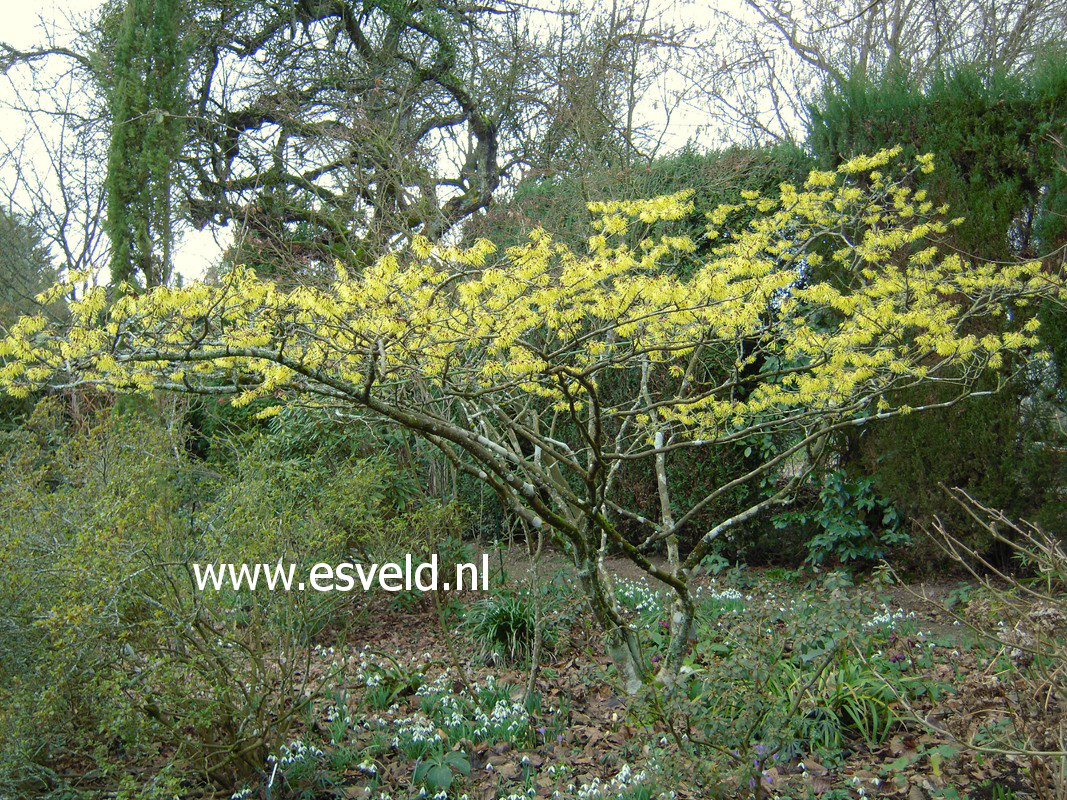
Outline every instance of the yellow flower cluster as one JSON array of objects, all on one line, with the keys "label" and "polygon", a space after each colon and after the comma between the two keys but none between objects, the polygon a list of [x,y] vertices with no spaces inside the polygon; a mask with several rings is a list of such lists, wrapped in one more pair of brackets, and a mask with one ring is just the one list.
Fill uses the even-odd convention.
[{"label": "yellow flower cluster", "polygon": [[[911,191],[893,166],[899,147],[851,160],[832,172],[812,172],[802,189],[784,183],[773,198],[751,193],[710,213],[708,239],[719,242],[685,280],[663,265],[693,256],[697,246],[686,236],[664,235],[629,245],[622,239],[633,224],[680,220],[693,212],[690,191],[646,200],[592,203],[596,232],[582,253],[536,228],[525,243],[501,253],[485,239],[465,248],[437,247],[422,238],[354,276],[339,265],[332,285],[286,290],[240,266],[218,282],[123,295],[110,306],[101,288],[70,304],[70,325],[56,328],[40,317],[23,318],[0,344],[0,387],[23,395],[60,372],[84,382],[127,389],[235,390],[235,403],[298,396],[305,401],[359,403],[376,396],[401,405],[426,396],[462,398],[464,403],[544,402],[546,408],[581,409],[591,403],[612,371],[664,364],[667,388],[657,388],[660,420],[697,438],[719,436],[776,415],[845,413],[861,401],[882,401],[893,387],[943,373],[962,378],[999,365],[1006,354],[1036,348],[1036,324],[975,326],[976,317],[1036,296],[1065,292],[1063,282],[1044,273],[1039,264],[1000,265],[965,262],[956,255],[943,256],[929,241],[947,228],[923,193]],[[716,385],[700,366],[712,358],[734,360],[739,374],[759,351],[764,370],[743,394],[734,381]],[[733,215],[746,207],[757,212],[752,222],[721,235]],[[604,413],[626,415],[633,396],[618,399]],[[69,291],[70,281],[44,293],[53,300]],[[926,171],[933,157],[921,156],[915,168]],[[277,402],[259,413],[277,413]]]}]

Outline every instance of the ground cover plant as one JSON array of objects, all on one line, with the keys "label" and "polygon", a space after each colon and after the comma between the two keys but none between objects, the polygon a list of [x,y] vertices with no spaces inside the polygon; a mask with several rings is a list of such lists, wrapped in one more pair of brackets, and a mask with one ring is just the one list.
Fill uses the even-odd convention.
[{"label": "ground cover plant", "polygon": [[[276,730],[258,765],[232,778],[226,791],[180,761],[150,760],[142,769],[166,769],[171,779],[164,790],[177,792],[236,797],[509,798],[899,797],[1028,796],[1035,767],[1023,750],[1015,757],[1006,748],[1012,730],[998,725],[988,691],[1010,694],[1027,685],[1027,669],[953,617],[981,615],[988,596],[977,590],[953,611],[907,605],[909,593],[880,584],[846,587],[827,576],[784,579],[773,572],[742,569],[698,582],[698,644],[687,668],[684,694],[653,687],[632,698],[619,691],[586,613],[552,618],[562,643],[547,656],[531,692],[526,684],[528,662],[491,663],[475,654],[485,632],[477,626],[439,626],[438,610],[425,603],[401,604],[381,593],[367,600],[379,624],[354,627],[341,639],[325,630],[315,636],[304,667],[317,685],[284,733]],[[632,577],[619,580],[623,602],[655,658],[666,649],[663,625],[670,610],[670,596],[630,569]],[[453,615],[478,618],[479,596],[452,598]],[[506,555],[511,582],[530,568],[529,555],[515,550]],[[106,772],[87,778],[79,789],[89,797],[109,785]],[[560,604],[578,599],[572,579],[554,583]],[[558,557],[539,570],[573,570]],[[997,731],[997,749],[990,748],[982,731]],[[135,760],[133,751],[115,751],[109,758]],[[1063,725],[1058,709],[1044,721]],[[473,654],[453,662],[454,651]]]}]

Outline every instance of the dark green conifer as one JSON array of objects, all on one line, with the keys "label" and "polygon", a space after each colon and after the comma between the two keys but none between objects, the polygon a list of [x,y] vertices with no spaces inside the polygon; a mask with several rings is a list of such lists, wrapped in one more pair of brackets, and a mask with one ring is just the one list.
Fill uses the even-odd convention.
[{"label": "dark green conifer", "polygon": [[150,286],[165,284],[170,277],[173,240],[173,187],[176,165],[182,149],[188,73],[183,30],[184,0],[127,0],[119,19],[113,51],[109,101],[112,123],[106,187],[108,204],[107,227],[112,244],[111,283]]}]

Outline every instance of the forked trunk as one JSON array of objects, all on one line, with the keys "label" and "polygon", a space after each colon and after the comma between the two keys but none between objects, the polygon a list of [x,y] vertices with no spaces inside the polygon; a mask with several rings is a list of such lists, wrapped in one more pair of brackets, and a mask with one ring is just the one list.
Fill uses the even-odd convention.
[{"label": "forked trunk", "polygon": [[625,691],[629,694],[635,694],[651,677],[641,649],[637,633],[619,614],[608,582],[610,578],[599,567],[597,562],[590,556],[578,564],[578,576],[595,618],[605,634],[606,648],[620,675]]}]

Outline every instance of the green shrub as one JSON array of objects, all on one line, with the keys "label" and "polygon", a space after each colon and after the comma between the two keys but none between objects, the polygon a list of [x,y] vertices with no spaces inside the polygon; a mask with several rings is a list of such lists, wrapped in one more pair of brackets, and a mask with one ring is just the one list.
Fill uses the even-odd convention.
[{"label": "green shrub", "polygon": [[[1067,173],[1063,169],[1062,121],[1067,115],[1067,57],[1053,52],[1021,68],[991,69],[986,65],[962,65],[921,85],[891,73],[874,82],[861,75],[828,89],[812,107],[808,145],[824,167],[836,165],[860,153],[901,144],[907,153],[935,153],[938,168],[915,179],[935,204],[948,203],[951,215],[962,220],[939,241],[973,260],[1047,259],[1050,271],[1061,268],[1060,248],[1067,244]],[[958,406],[884,422],[845,437],[839,452],[846,467],[875,476],[877,488],[909,522],[927,526],[939,517],[981,549],[994,547],[994,540],[947,499],[939,485],[960,487],[1015,516],[1039,520],[1050,529],[1062,529],[1067,519],[1061,494],[1067,467],[1063,451],[1048,445],[1067,398],[1067,315],[1051,303],[1044,308],[1013,308],[1012,315],[1038,314],[1042,322],[1040,336],[1054,357],[1051,366],[1018,365],[1021,377],[994,396],[980,398]],[[945,386],[941,392],[915,392],[904,400],[913,405],[950,400],[956,389]],[[920,542],[912,552],[915,566],[929,567],[937,553]]]},{"label": "green shrub", "polygon": [[[478,645],[481,658],[494,663],[511,663],[523,661],[529,657],[533,646],[536,629],[535,607],[528,591],[502,588],[496,588],[487,596],[477,601],[470,607],[465,622],[465,626]],[[550,645],[551,636],[545,636],[544,645]]]},{"label": "green shrub", "polygon": [[823,477],[819,493],[819,505],[815,510],[803,509],[778,515],[775,519],[775,527],[785,528],[791,525],[814,526],[816,533],[807,541],[808,555],[806,561],[817,566],[830,562],[846,564],[851,562],[870,563],[883,559],[891,547],[909,544],[910,538],[903,529],[900,516],[893,505],[875,492],[873,477],[865,476],[851,477],[843,470],[839,469],[828,473]]},{"label": "green shrub", "polygon": [[434,547],[451,513],[434,505],[398,504],[389,492],[392,466],[380,458],[345,458],[312,449],[299,457],[279,446],[268,431],[252,432],[250,446],[230,461],[219,456],[228,448],[218,439],[211,462],[200,461],[186,446],[182,405],[167,400],[105,403],[90,414],[72,419],[55,400],[42,401],[25,427],[0,435],[0,570],[0,795],[31,796],[66,789],[55,764],[73,760],[95,791],[118,791],[133,773],[141,774],[135,796],[175,796],[175,782],[192,780],[229,790],[262,769],[330,674],[306,670],[317,641],[350,622],[359,605],[343,594],[195,589],[190,563],[296,563],[298,571],[316,562],[348,560],[354,552],[393,551],[417,540]]}]

